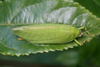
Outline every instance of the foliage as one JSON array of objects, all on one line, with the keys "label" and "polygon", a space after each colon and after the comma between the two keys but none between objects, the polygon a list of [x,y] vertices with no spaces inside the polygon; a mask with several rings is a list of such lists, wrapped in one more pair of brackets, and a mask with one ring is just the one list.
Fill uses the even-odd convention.
[{"label": "foliage", "polygon": [[[65,65],[74,66],[79,66],[84,67],[88,66],[89,67],[100,66],[100,51],[99,47],[100,42],[99,36],[93,39],[93,37],[87,35],[84,30],[82,30],[84,34],[82,37],[77,39],[81,43],[86,40],[91,41],[87,43],[86,42],[83,46],[79,46],[74,42],[74,41],[70,43],[66,44],[58,45],[52,45],[48,44],[46,45],[40,44],[35,45],[27,42],[28,41],[19,41],[17,38],[19,37],[12,33],[12,29],[16,27],[18,27],[31,24],[49,23],[66,24],[72,25],[76,27],[86,26],[91,35],[99,35],[100,33],[100,19],[96,17],[100,17],[100,12],[99,14],[100,8],[100,1],[98,0],[74,0],[76,2],[73,2],[73,0],[5,0],[3,1],[4,2],[0,1],[0,53],[4,55],[15,55],[17,56],[23,55],[35,54],[35,56],[29,55],[31,56],[27,57],[28,59],[30,58],[34,57],[32,60],[30,59],[30,61],[35,60],[33,61],[36,62],[41,62],[36,58],[40,58],[42,63],[43,61],[45,64],[47,60],[43,60],[46,58],[46,59],[50,59],[50,62],[48,61],[47,63],[55,63],[56,61],[61,63]],[[27,59],[23,58],[23,56],[20,57],[19,60],[15,57],[3,56],[1,54],[0,59],[6,59],[11,60],[11,58],[14,60],[20,61],[24,59],[27,63],[28,62]],[[52,53],[48,51],[56,51],[57,49],[63,52],[58,52]],[[46,54],[42,52],[49,52],[49,54]],[[66,51],[62,51],[63,49],[67,50],[68,49],[70,50]],[[54,58],[55,59],[57,60],[54,62],[52,62]],[[35,53],[43,53],[41,54],[37,54]],[[50,57],[51,58],[53,59],[51,61]],[[79,47],[75,47],[73,46],[77,46]],[[70,48],[74,48],[73,49],[69,49]],[[74,61],[74,63],[72,62],[70,61]],[[69,59],[70,63],[68,61]],[[91,40],[92,38],[92,41],[89,40]],[[67,56],[70,55],[72,56]],[[79,3],[76,3],[77,2]]]},{"label": "foliage", "polygon": [[[0,11],[1,15],[0,16],[0,27],[1,31],[0,38],[0,53],[4,54],[5,55],[18,55],[16,56],[25,55],[29,55],[31,53],[37,53],[37,52],[41,53],[50,51],[61,50],[65,49],[72,48],[75,46],[78,46],[74,41],[70,43],[66,44],[59,45],[55,45],[45,44],[47,45],[41,44],[32,44],[26,41],[19,41],[17,38],[19,37],[12,33],[12,29],[15,27],[17,27],[30,24],[32,25],[33,24],[34,26],[34,23],[58,23],[67,24],[75,26],[75,27],[86,26],[91,35],[98,35],[100,32],[99,25],[100,25],[99,21],[100,19],[97,18],[93,15],[87,10],[83,7],[79,5],[79,4],[72,1],[56,0],[38,0],[23,0],[19,1],[13,0],[6,0],[0,3],[1,10],[0,8]],[[78,41],[82,43],[83,42],[86,40],[89,41],[94,37],[88,36],[84,31],[84,35],[80,38],[78,38]]]}]

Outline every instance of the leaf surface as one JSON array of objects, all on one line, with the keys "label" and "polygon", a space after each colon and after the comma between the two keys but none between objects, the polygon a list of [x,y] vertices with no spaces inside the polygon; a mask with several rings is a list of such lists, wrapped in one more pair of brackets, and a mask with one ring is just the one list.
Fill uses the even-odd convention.
[{"label": "leaf surface", "polygon": [[[73,41],[69,43],[65,44],[57,45],[45,44],[33,44],[29,42],[23,40],[21,41],[18,40],[19,37],[13,33],[12,34],[12,29],[16,27],[19,27],[27,25],[46,23],[66,24],[68,24],[74,26],[78,28],[78,27],[85,26],[87,28],[91,35],[96,35],[100,34],[100,19],[96,18],[97,17],[93,15],[87,10],[83,7],[81,6],[77,3],[72,1],[64,0],[6,0],[2,2],[0,2],[0,53],[4,54],[5,55],[14,55],[18,56],[23,55],[29,55],[31,53],[35,53],[33,54],[47,52],[51,51],[60,50],[62,51],[64,49],[73,48],[74,46],[78,46],[78,44]],[[82,32],[83,33],[85,34],[81,37],[76,39],[80,42],[81,43],[82,43],[86,41],[90,41],[93,37],[86,34],[86,33],[83,29]]]},{"label": "leaf surface", "polygon": [[83,6],[95,15],[100,18],[100,0],[74,0],[74,1],[79,3],[79,4]]}]

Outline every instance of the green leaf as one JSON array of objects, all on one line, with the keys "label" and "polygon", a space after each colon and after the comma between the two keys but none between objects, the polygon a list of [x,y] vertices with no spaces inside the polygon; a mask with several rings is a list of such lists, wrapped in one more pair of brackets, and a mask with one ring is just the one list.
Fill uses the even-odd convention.
[{"label": "green leaf", "polygon": [[[18,56],[23,55],[29,55],[31,53],[35,53],[33,54],[47,52],[51,51],[60,50],[62,51],[64,49],[73,48],[74,46],[78,46],[78,44],[73,41],[69,43],[60,45],[55,45],[45,44],[47,45],[41,44],[33,44],[23,40],[24,41],[19,41],[17,38],[19,37],[13,33],[12,34],[12,29],[16,27],[33,24],[48,23],[66,24],[72,25],[76,27],[86,26],[85,27],[87,28],[91,35],[96,35],[100,34],[100,19],[96,18],[97,17],[93,15],[87,10],[83,7],[79,5],[79,4],[72,1],[62,0],[6,0],[2,2],[0,2],[0,53],[4,54],[5,55],[14,55]],[[86,34],[84,30],[82,31],[85,34],[81,37],[76,39],[81,43],[87,41],[85,40],[90,41],[93,37]]]},{"label": "green leaf", "polygon": [[74,0],[74,1],[79,3],[79,4],[83,6],[91,12],[98,17],[100,17],[100,0]]}]

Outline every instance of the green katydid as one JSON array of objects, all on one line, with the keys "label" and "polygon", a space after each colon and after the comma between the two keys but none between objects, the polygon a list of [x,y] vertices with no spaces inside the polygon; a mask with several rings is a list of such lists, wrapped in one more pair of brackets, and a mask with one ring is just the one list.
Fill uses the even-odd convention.
[{"label": "green katydid", "polygon": [[41,44],[46,43],[57,43],[58,44],[63,43],[67,43],[74,40],[74,41],[80,45],[82,45],[82,44],[78,42],[75,38],[82,36],[81,35],[81,31],[80,30],[84,28],[85,28],[86,32],[90,35],[86,28],[87,27],[82,27],[78,28],[78,29],[70,25],[60,24],[37,24],[33,25],[25,26],[15,28],[13,29],[13,33],[14,33],[19,36],[23,38],[19,38],[19,40],[24,39],[30,42],[35,43],[40,43],[38,44],[43,43]]}]

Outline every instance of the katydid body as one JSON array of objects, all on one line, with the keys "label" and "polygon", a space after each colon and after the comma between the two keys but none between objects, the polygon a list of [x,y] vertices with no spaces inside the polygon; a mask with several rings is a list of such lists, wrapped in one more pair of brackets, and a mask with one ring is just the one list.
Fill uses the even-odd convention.
[{"label": "katydid body", "polygon": [[17,35],[30,42],[35,43],[43,43],[41,44],[46,43],[65,43],[69,42],[73,40],[79,44],[81,45],[75,38],[79,37],[81,34],[80,29],[84,29],[82,27],[78,29],[70,25],[58,24],[35,24],[37,25],[32,25],[26,26],[15,28],[14,27],[13,32]]}]

